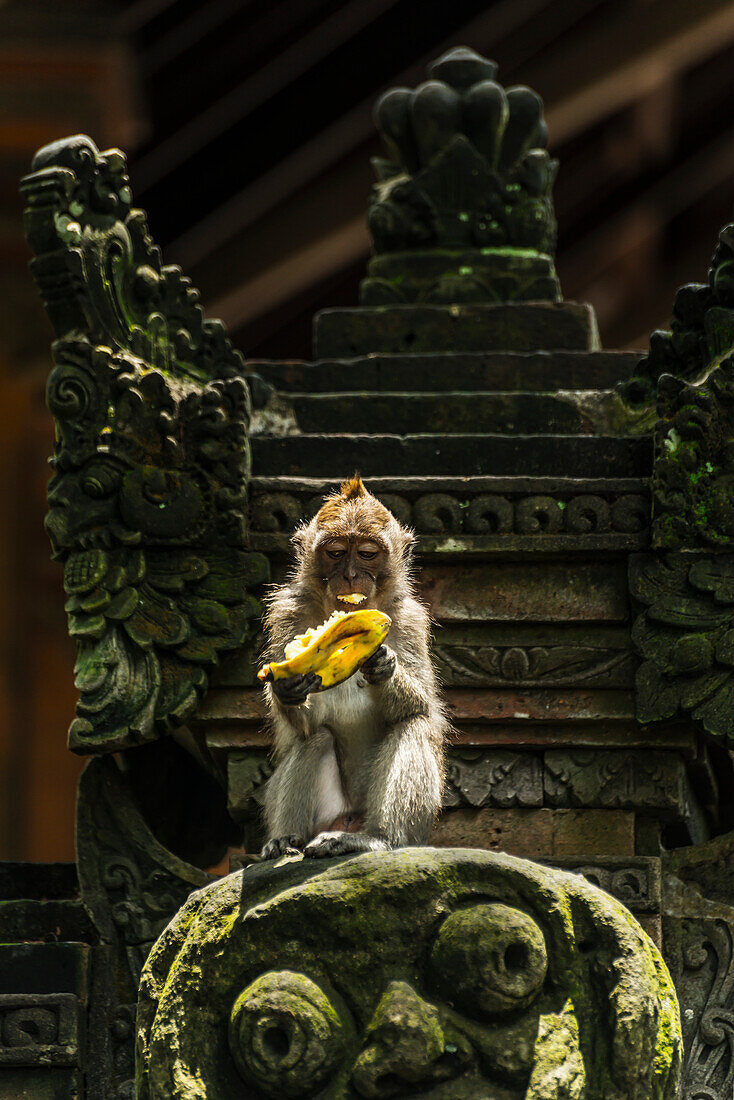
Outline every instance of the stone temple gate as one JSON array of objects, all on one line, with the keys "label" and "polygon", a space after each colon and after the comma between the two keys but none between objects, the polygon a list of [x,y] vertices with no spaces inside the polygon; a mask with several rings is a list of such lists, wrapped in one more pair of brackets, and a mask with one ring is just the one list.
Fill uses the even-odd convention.
[{"label": "stone temple gate", "polygon": [[[706,283],[678,291],[670,332],[653,332],[647,355],[601,350],[592,307],[564,301],[554,267],[553,176],[540,100],[530,89],[501,87],[494,64],[461,47],[432,64],[426,84],[383,95],[375,116],[386,147],[367,216],[375,248],[356,308],[327,310],[315,318],[313,362],[244,362],[219,322],[204,320],[196,291],[178,268],[165,265],[132,198],[123,155],[79,135],[42,148],[22,183],[33,274],[56,332],[47,401],[57,426],[46,525],[63,577],[70,634],[77,640],[78,709],[69,729],[69,749],[91,757],[79,785],[76,866],[0,865],[0,1095],[21,1098],[432,1097],[485,1100],[730,1100],[734,1086],[734,395],[734,227],[722,229]],[[435,620],[434,651],[454,725],[443,810],[428,847],[342,859],[257,865],[262,792],[271,770],[256,668],[263,587],[287,570],[290,533],[330,488],[357,468],[384,504],[418,533],[420,587]]]}]

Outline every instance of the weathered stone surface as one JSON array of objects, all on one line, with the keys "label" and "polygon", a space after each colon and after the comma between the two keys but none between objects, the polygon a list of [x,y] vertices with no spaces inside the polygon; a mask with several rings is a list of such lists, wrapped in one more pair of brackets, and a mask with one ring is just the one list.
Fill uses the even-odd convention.
[{"label": "weathered stone surface", "polygon": [[370,355],[360,358],[318,360],[314,362],[299,360],[246,360],[246,369],[255,373],[281,393],[346,393],[355,391],[376,392],[401,392],[413,390],[424,393],[448,391],[507,391],[606,390],[628,376],[639,359],[640,352],[610,351],[559,351],[504,352],[496,351],[471,353],[452,350],[440,353]]},{"label": "weathered stone surface", "polygon": [[[411,526],[417,533],[417,551],[420,556],[439,555],[451,560],[500,554],[509,558],[564,552],[637,550],[649,547],[649,497],[647,483],[641,479],[482,477],[455,478],[430,476],[406,478],[370,478],[370,488],[403,523]],[[326,493],[335,486],[324,478],[255,478],[250,507],[252,547],[275,557],[290,557],[290,536],[299,522],[311,520]]]},{"label": "weathered stone surface", "polygon": [[[594,719],[612,721],[633,718],[633,693],[620,691],[596,691],[570,689],[561,693],[552,690],[504,691],[497,689],[486,691],[459,688],[445,691],[444,696],[452,722],[461,723],[485,723],[504,722],[514,719],[520,722],[548,721],[587,722]],[[261,722],[265,717],[266,711],[261,687],[255,689],[237,690],[225,688],[213,689],[199,709],[194,725],[198,727],[205,723]]]},{"label": "weathered stone surface", "polygon": [[370,354],[513,351],[520,352],[535,352],[539,350],[594,351],[600,346],[593,307],[570,302],[521,304],[397,306],[353,309],[344,308],[324,310],[314,317],[314,358],[349,358]]},{"label": "weathered stone surface", "polygon": [[378,394],[295,395],[289,400],[298,429],[306,433],[341,432],[348,426],[350,431],[358,433],[384,433],[386,429],[399,434],[426,432],[453,434],[487,432],[510,434],[534,434],[552,432],[560,434],[590,434],[594,426],[573,403],[551,394],[483,393],[479,392],[432,394],[383,392]]},{"label": "weathered stone surface", "polygon": [[[457,536],[495,536],[509,551],[513,547],[507,536],[531,536],[536,539],[549,539],[564,533],[578,538],[590,534],[640,534],[648,529],[650,504],[647,482],[641,479],[482,477],[453,478],[428,476],[413,478],[371,478],[370,489],[403,523],[412,526],[418,535]],[[291,534],[299,522],[311,520],[326,493],[333,491],[339,484],[322,478],[255,478],[250,508],[252,531]]]},{"label": "weathered stone surface", "polygon": [[32,944],[20,943],[0,944],[0,994],[73,994],[76,998],[83,999],[89,978],[90,958],[90,947],[82,943],[64,943],[49,942]]},{"label": "weathered stone surface", "polygon": [[[71,994],[0,994],[0,1074],[6,1066],[57,1066],[80,1065],[82,1052],[80,1046],[81,1007],[78,998]],[[0,1075],[0,1089],[5,1084]]]},{"label": "weathered stone surface", "polygon": [[652,464],[651,440],[647,437],[604,437],[468,435],[443,436],[438,434],[388,435],[347,435],[304,434],[283,436],[257,436],[252,439],[253,471],[259,475],[279,474],[348,478],[358,467],[365,478],[389,475],[397,468],[407,475],[512,475],[627,478],[647,476]]},{"label": "weathered stone surface", "polygon": [[634,855],[634,815],[628,812],[612,810],[577,810],[473,808],[447,809],[435,826],[430,838],[431,843],[440,847],[466,847],[501,851],[531,859],[555,860],[587,858],[593,859],[600,855],[629,856]]},{"label": "weathered stone surface", "polygon": [[48,937],[50,928],[58,940],[65,941],[94,943],[98,936],[80,899],[62,899],[44,900],[20,898],[11,900],[0,901],[0,942],[24,941],[29,942],[36,941],[41,942]]},{"label": "weathered stone surface", "polygon": [[662,376],[666,377],[665,387],[672,383],[674,393],[678,386],[675,379],[693,382],[700,381],[710,367],[730,353],[734,342],[734,329],[732,325],[734,302],[730,275],[731,263],[734,256],[734,225],[729,224],[722,229],[709,267],[707,284],[689,283],[679,288],[674,301],[671,331],[656,331],[651,334],[649,351],[639,362],[632,378],[619,389],[630,403],[640,405],[654,402],[657,396],[658,383]]},{"label": "weathered stone surface", "polygon": [[625,571],[623,563],[578,564],[563,562],[537,563],[501,563],[485,566],[475,565],[458,570],[442,565],[427,566],[418,577],[421,593],[429,605],[433,617],[445,622],[556,622],[560,621],[625,622],[629,615]]},{"label": "weathered stone surface", "polygon": [[[605,625],[571,624],[567,625],[470,623],[466,624],[439,624],[434,628],[432,654],[440,674],[441,682],[448,687],[493,687],[512,686],[528,688],[549,687],[633,688],[636,663],[628,628],[622,625]],[[254,674],[258,666],[258,647],[253,647],[225,661],[213,680],[216,687],[257,687]]]},{"label": "weathered stone surface", "polygon": [[561,294],[552,257],[531,248],[449,248],[403,252],[373,256],[367,264],[367,276],[360,285],[360,304],[366,307],[413,303],[480,303],[490,301],[535,302],[543,300],[560,301]]},{"label": "weathered stone surface", "polygon": [[427,1095],[448,1100],[561,1100],[672,1100],[676,1096],[680,1043],[677,1003],[663,962],[626,909],[579,877],[488,852],[409,849],[324,863],[299,859],[246,869],[193,896],[159,940],[144,969],[138,1018],[137,1079],[139,1100],[298,1096],[326,1089],[331,1097]]},{"label": "weathered stone surface", "polygon": [[258,815],[263,786],[274,770],[274,766],[269,753],[265,750],[257,751],[247,750],[239,752],[235,750],[227,754],[227,782],[228,810],[235,820],[248,820]]},{"label": "weathered stone surface", "polygon": [[627,629],[619,627],[571,627],[564,630],[542,626],[513,626],[502,627],[480,624],[441,626],[435,630],[432,651],[443,684],[450,686],[498,687],[511,685],[519,687],[560,687],[631,688],[634,683],[634,658]]}]

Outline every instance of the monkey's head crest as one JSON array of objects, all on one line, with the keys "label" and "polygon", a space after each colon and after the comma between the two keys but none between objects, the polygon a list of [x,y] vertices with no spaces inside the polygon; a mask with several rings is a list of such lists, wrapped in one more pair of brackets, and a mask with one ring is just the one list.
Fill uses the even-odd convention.
[{"label": "monkey's head crest", "polygon": [[403,527],[393,514],[366,488],[359,474],[355,473],[352,477],[344,481],[338,490],[328,495],[310,523],[298,529],[294,536],[294,544],[303,552],[311,548],[325,530],[332,537],[359,537],[372,539],[384,545],[385,549],[405,557],[414,541],[413,532]]}]

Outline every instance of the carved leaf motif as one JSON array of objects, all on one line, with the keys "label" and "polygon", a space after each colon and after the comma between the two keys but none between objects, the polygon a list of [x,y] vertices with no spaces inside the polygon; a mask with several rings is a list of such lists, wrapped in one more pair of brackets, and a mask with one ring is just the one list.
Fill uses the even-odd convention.
[{"label": "carved leaf motif", "polygon": [[526,647],[516,646],[501,647],[460,645],[440,641],[434,647],[433,653],[444,682],[454,685],[471,684],[491,686],[513,683],[519,686],[544,684],[570,685],[590,682],[615,686],[626,686],[631,680],[631,654],[626,650],[583,645],[535,646]]},{"label": "carved leaf motif", "polygon": [[643,722],[668,719],[683,713],[700,722],[707,733],[728,739],[734,738],[734,607],[730,606],[730,595],[734,589],[734,557],[730,554],[709,558],[699,556],[670,554],[660,559],[650,556],[636,556],[630,562],[630,588],[635,598],[645,608],[635,621],[632,632],[633,643],[643,660],[638,671],[636,702],[638,719]]}]

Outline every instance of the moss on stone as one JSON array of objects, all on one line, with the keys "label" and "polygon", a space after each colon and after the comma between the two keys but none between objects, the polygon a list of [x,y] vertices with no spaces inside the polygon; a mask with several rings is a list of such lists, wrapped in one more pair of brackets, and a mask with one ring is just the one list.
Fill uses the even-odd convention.
[{"label": "moss on stone", "polygon": [[[323,862],[294,859],[248,868],[196,894],[164,933],[149,959],[141,988],[138,1057],[139,1100],[195,1095],[214,1100],[256,1096],[328,1096],[413,1094],[444,1098],[497,1096],[507,1100],[673,1100],[680,1059],[680,1028],[674,994],[662,960],[635,920],[620,904],[579,877],[500,854],[468,850],[408,849]],[[385,1092],[370,1091],[378,1080],[393,1082]],[[282,1068],[262,1076],[263,1059]],[[182,1092],[176,1081],[191,1081],[192,1093]]]}]

